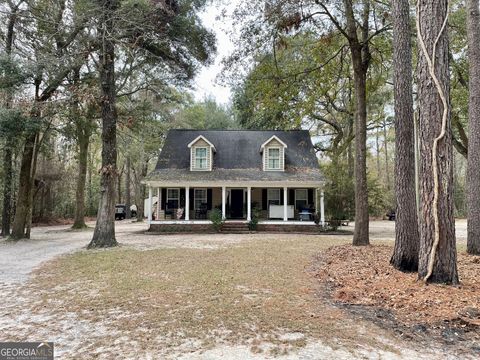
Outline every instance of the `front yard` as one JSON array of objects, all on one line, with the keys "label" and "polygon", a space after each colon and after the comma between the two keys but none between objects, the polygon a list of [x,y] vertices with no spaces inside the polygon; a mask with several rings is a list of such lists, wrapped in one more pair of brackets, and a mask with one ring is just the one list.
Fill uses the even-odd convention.
[{"label": "front yard", "polygon": [[[119,230],[119,240],[123,245],[115,249],[95,251],[82,250],[48,261],[35,270],[33,277],[21,286],[4,286],[0,300],[6,305],[0,312],[0,326],[4,340],[47,340],[56,342],[56,352],[60,358],[119,358],[235,358],[258,359],[273,356],[310,359],[330,357],[345,358],[377,358],[442,357],[439,353],[403,341],[391,332],[333,305],[326,297],[320,282],[315,277],[318,253],[332,246],[350,243],[351,236],[284,235],[280,234],[238,235],[193,235],[147,236],[137,231]],[[92,234],[86,231],[86,239]],[[392,242],[378,240],[383,244]]]}]

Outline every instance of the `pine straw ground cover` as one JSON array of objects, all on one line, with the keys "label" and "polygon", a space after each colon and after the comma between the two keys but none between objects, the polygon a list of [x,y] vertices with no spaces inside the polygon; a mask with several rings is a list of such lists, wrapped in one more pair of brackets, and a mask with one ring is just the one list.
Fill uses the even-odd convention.
[{"label": "pine straw ground cover", "polygon": [[393,250],[391,246],[378,246],[356,247],[350,245],[334,246],[319,255],[317,276],[327,287],[333,300],[354,312],[392,329],[393,326],[402,336],[426,339],[432,337],[444,344],[462,347],[480,356],[480,257],[474,257],[462,252],[458,254],[458,270],[461,283],[458,287],[441,284],[425,284],[417,279],[417,273],[406,274],[395,269],[388,263]]},{"label": "pine straw ground cover", "polygon": [[[138,358],[161,358],[191,351],[204,350],[223,344],[244,344],[254,352],[277,354],[301,348],[311,341],[356,353],[362,350],[397,354],[407,348],[405,344],[398,346],[396,337],[370,322],[358,322],[342,310],[328,304],[318,295],[319,285],[311,268],[315,254],[332,246],[350,242],[351,238],[315,236],[292,236],[288,238],[266,234],[261,237],[217,248],[204,249],[164,248],[142,251],[125,247],[101,251],[83,251],[51,261],[37,271],[34,279],[28,285],[28,291],[33,292],[39,300],[27,312],[32,315],[55,311],[56,322],[65,317],[71,325],[70,333],[77,331],[76,322],[89,331],[88,340],[79,339],[76,348],[64,348],[68,341],[59,341],[58,346],[63,358],[74,357],[80,351],[106,358],[113,352],[136,351]],[[53,320],[44,324],[49,333],[62,331]]]}]

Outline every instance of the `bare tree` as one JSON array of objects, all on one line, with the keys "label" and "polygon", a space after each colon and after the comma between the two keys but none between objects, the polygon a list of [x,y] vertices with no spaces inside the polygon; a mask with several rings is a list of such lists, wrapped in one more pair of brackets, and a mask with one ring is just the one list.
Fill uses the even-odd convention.
[{"label": "bare tree", "polygon": [[467,172],[467,202],[468,212],[467,235],[467,252],[476,255],[480,255],[480,203],[477,196],[480,192],[480,23],[479,0],[467,0],[467,27],[468,49],[469,77],[469,126],[468,149]]},{"label": "bare tree", "polygon": [[396,209],[395,243],[394,250],[390,263],[397,269],[403,271],[418,271],[418,266],[419,237],[417,212],[415,194],[414,112],[413,108],[412,71],[412,56],[410,32],[409,0],[393,0],[393,50],[394,84],[395,134],[395,187]]}]

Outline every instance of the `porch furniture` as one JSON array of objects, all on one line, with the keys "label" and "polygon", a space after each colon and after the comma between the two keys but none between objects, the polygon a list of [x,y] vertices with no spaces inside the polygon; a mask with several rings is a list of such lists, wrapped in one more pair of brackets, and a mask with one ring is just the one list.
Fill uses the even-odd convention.
[{"label": "porch furniture", "polygon": [[178,210],[177,208],[176,216],[177,220],[179,220],[183,218],[184,212],[184,208],[179,208]]},{"label": "porch furniture", "polygon": [[312,213],[307,210],[303,210],[298,214],[299,216],[299,220],[302,221],[312,221],[313,215],[313,213]]},{"label": "porch furniture", "polygon": [[[284,205],[276,205],[270,204],[269,209],[269,218],[271,219],[280,218],[278,219],[283,219],[284,215]],[[294,218],[294,206],[292,205],[287,205],[287,217],[290,218]]]}]

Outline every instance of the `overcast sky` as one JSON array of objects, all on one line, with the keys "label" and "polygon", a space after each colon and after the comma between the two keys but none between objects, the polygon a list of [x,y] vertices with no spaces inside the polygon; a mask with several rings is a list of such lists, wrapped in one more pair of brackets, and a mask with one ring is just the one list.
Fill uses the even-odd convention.
[{"label": "overcast sky", "polygon": [[200,101],[207,97],[214,97],[219,104],[227,104],[231,96],[230,88],[221,85],[216,82],[216,77],[222,70],[221,61],[224,57],[229,55],[233,50],[233,44],[230,40],[229,36],[226,31],[232,27],[230,19],[228,17],[220,19],[216,18],[221,15],[223,7],[230,13],[241,0],[234,0],[232,1],[224,1],[229,5],[218,5],[218,1],[214,1],[215,4],[208,5],[205,11],[201,14],[201,18],[205,26],[213,30],[217,38],[217,53],[214,64],[208,67],[202,69],[195,79],[194,92],[195,99]]}]

